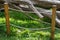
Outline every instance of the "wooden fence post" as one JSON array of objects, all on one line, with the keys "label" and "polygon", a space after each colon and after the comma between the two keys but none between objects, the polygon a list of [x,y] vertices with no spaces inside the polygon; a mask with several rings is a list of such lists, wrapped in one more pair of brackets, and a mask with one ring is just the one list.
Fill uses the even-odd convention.
[{"label": "wooden fence post", "polygon": [[52,19],[51,30],[51,40],[52,40],[56,39],[54,37],[55,29],[55,25],[56,13],[56,5],[53,5],[52,10]]},{"label": "wooden fence post", "polygon": [[8,3],[4,3],[4,8],[5,14],[6,22],[7,34],[8,36],[10,33],[10,26],[9,17],[8,10],[9,12],[8,7]]}]

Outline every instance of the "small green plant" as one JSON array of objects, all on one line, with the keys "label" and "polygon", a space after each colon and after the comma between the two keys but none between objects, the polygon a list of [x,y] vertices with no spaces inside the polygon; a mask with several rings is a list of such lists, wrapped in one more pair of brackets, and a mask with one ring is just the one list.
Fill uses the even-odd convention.
[{"label": "small green plant", "polygon": [[51,23],[51,19],[47,17],[44,17],[42,20],[46,22]]},{"label": "small green plant", "polygon": [[[32,29],[34,29],[34,28],[47,28],[47,27],[50,27],[50,25],[47,25],[48,24],[42,23],[42,22],[38,22],[38,21],[36,21],[29,18],[30,18],[23,14],[22,12],[16,12],[16,11],[9,11],[9,14],[10,14],[10,23],[16,25],[16,26],[12,26],[10,25],[10,30],[11,30],[10,35],[8,38],[6,34],[6,25],[2,25],[2,24],[5,24],[6,21],[5,20],[4,14],[1,14],[1,16],[0,16],[0,25],[2,25],[2,26],[0,26],[0,30],[2,30],[0,31],[0,40],[49,40],[50,37],[50,29],[47,30],[37,30],[37,31],[36,30],[33,31]],[[55,31],[55,38],[56,40],[60,40],[60,31],[58,30]],[[46,22],[49,22],[50,23],[51,22],[51,19],[48,18],[46,17],[40,20],[42,20]],[[35,14],[29,14],[31,16],[37,19],[40,19]],[[19,28],[19,27],[22,27],[22,28]],[[4,13],[3,11],[2,13]],[[16,26],[18,26],[17,28]],[[23,29],[24,27],[25,29]],[[30,31],[29,28],[30,28]],[[33,28],[31,29],[31,28]],[[2,18],[3,17],[3,18]]]},{"label": "small green plant", "polygon": [[28,39],[29,35],[29,30],[24,30],[26,31],[21,32],[21,37],[27,37]]}]

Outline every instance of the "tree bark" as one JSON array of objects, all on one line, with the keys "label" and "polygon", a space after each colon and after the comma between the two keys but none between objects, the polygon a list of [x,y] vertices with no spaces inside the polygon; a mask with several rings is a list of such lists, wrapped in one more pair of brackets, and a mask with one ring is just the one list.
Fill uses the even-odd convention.
[{"label": "tree bark", "polygon": [[60,9],[60,1],[56,0],[55,1],[51,0],[47,1],[49,0],[32,0],[36,3],[33,4],[36,4],[40,6],[45,8],[49,8],[53,6],[51,5],[57,5],[57,9]]}]

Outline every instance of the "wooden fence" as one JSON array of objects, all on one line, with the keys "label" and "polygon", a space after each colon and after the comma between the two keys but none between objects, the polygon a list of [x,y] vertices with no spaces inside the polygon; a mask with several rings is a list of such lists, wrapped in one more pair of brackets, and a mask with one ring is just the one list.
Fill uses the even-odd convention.
[{"label": "wooden fence", "polygon": [[[55,40],[54,39],[55,35],[54,37],[55,28],[55,24],[56,12],[56,5],[53,5],[52,10],[52,18],[51,29],[51,40]],[[6,23],[7,33],[9,36],[10,32],[10,26],[9,17],[9,13],[8,10],[9,12],[8,8],[8,6],[9,8],[8,3],[4,3],[4,7],[5,13]]]},{"label": "wooden fence", "polygon": [[[56,17],[56,5],[53,5],[52,8],[52,15],[51,19],[52,17],[51,29],[51,40],[54,40],[55,38],[54,33],[55,35],[55,26],[56,22],[55,24],[56,19],[55,21]],[[8,36],[10,33],[10,25],[9,18],[9,14],[8,10],[9,12],[9,7],[8,3],[4,3],[4,7],[5,13],[6,22],[6,26],[7,30],[6,31]],[[34,5],[30,6],[33,7],[33,10],[38,12],[36,13],[40,13],[32,6]]]}]

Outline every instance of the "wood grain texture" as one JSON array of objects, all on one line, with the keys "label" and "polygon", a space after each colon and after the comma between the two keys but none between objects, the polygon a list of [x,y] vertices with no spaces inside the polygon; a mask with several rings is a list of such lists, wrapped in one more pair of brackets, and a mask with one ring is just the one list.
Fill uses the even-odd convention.
[{"label": "wood grain texture", "polygon": [[52,19],[51,30],[51,40],[55,40],[55,26],[56,22],[55,24],[56,14],[56,5],[53,5],[52,10]]},{"label": "wood grain texture", "polygon": [[8,4],[6,2],[4,5],[5,14],[6,22],[7,34],[8,36],[10,33],[10,24],[9,19],[8,8]]}]

